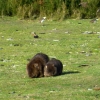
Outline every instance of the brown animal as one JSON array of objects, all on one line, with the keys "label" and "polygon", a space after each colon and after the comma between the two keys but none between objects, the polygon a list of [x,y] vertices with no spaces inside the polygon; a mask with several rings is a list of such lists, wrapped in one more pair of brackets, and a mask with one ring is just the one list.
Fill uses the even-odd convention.
[{"label": "brown animal", "polygon": [[44,67],[49,60],[49,59],[48,55],[41,53],[37,53],[29,62],[27,65],[27,70],[28,76],[32,78],[43,77],[44,75]]},{"label": "brown animal", "polygon": [[32,34],[34,38],[39,38],[39,36],[35,33],[37,32],[33,32],[30,34]]},{"label": "brown animal", "polygon": [[62,74],[63,66],[62,62],[60,60],[53,58],[48,62],[47,62],[46,66],[44,68],[44,76],[47,77],[52,76],[61,75]]}]

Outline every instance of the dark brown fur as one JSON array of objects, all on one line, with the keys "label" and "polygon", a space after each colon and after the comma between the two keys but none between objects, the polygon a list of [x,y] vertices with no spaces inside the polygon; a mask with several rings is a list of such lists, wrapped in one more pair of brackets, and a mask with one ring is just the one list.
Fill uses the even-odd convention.
[{"label": "dark brown fur", "polygon": [[61,75],[62,74],[63,66],[62,62],[61,61],[54,58],[52,58],[46,65],[44,68],[44,76],[48,77],[49,76]]},{"label": "dark brown fur", "polygon": [[48,55],[41,53],[37,53],[30,61],[27,65],[27,70],[28,76],[32,78],[43,77],[44,75],[44,67],[49,60],[49,59]]}]

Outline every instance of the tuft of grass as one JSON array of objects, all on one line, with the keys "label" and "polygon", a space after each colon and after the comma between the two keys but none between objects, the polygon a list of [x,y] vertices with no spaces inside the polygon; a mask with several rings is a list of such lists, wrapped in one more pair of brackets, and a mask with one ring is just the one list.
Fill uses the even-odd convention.
[{"label": "tuft of grass", "polygon": [[[90,19],[80,20],[75,19],[75,20],[70,19],[60,22],[46,20],[43,25],[37,20],[36,21],[24,20],[19,20],[15,18],[2,17],[4,18],[0,20],[0,99],[5,100],[24,100],[22,99],[29,100],[75,100],[99,100],[100,98],[100,92],[99,90],[97,91],[93,89],[96,87],[100,88],[100,77],[99,73],[100,67],[99,68],[100,62],[100,30],[99,26],[100,22],[98,19],[97,23],[90,23]],[[42,52],[47,54],[51,57],[49,58],[55,57],[60,60],[61,60],[64,66],[63,73],[61,76],[52,77],[34,78],[32,79],[27,76],[26,70],[26,66],[28,62],[28,59],[31,59],[37,52]],[[32,31],[36,32],[39,37],[39,38],[35,39],[31,34]],[[92,31],[92,34],[89,34],[90,31]]]}]

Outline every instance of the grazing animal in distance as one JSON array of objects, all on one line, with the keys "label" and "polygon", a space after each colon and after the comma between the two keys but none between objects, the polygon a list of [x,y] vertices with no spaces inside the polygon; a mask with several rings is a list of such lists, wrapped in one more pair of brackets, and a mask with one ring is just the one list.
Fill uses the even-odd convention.
[{"label": "grazing animal in distance", "polygon": [[33,32],[30,34],[32,34],[34,38],[39,38],[39,36],[35,33],[37,32]]},{"label": "grazing animal in distance", "polygon": [[49,59],[48,55],[47,55],[43,53],[37,53],[29,62],[27,65],[27,72],[29,77],[34,78],[43,77],[44,75],[44,67],[49,60]]},{"label": "grazing animal in distance", "polygon": [[44,76],[47,77],[52,76],[61,75],[63,70],[63,65],[61,61],[57,59],[53,58],[50,60],[49,60],[44,68]]}]

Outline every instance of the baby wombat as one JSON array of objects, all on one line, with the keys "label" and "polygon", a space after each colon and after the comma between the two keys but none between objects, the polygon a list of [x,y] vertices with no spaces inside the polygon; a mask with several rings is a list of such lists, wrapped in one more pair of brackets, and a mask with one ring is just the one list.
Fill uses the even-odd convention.
[{"label": "baby wombat", "polygon": [[51,60],[47,62],[46,66],[44,68],[44,76],[49,77],[47,76],[52,76],[61,75],[62,74],[63,66],[62,62],[60,60],[53,58]]},{"label": "baby wombat", "polygon": [[27,72],[29,77],[34,78],[40,77],[44,76],[44,67],[49,60],[49,59],[48,55],[41,53],[37,53],[29,62],[27,65]]}]

